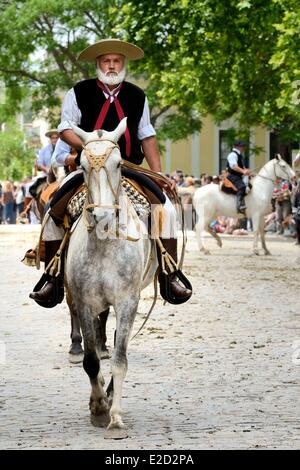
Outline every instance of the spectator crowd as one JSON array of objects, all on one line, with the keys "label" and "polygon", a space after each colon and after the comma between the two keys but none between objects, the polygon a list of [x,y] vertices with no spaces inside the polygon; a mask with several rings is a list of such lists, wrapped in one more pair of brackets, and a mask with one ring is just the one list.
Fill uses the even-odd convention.
[{"label": "spectator crowd", "polygon": [[[271,233],[277,233],[285,237],[292,237],[296,239],[298,244],[300,243],[300,235],[299,231],[300,219],[300,172],[298,172],[294,184],[282,180],[274,189],[270,207],[271,207],[270,213],[265,216],[265,231]],[[0,182],[0,224],[29,223],[37,223],[36,217],[29,211],[24,217],[24,211],[32,198],[29,189],[38,176],[32,177],[28,176],[18,183],[9,180]],[[198,178],[191,175],[184,174],[182,170],[178,169],[167,176],[175,181],[183,206],[188,229],[193,229],[195,224],[195,214],[192,207],[192,200],[196,189],[208,184],[220,184],[224,175],[224,171],[219,175],[209,175],[203,172]],[[241,235],[246,234],[253,229],[251,219],[244,218],[242,219],[220,216],[211,223],[211,228],[218,233]]]}]

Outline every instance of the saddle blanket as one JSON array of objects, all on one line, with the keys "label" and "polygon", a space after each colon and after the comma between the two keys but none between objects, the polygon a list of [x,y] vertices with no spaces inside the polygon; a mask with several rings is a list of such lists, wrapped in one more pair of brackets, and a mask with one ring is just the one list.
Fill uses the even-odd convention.
[{"label": "saddle blanket", "polygon": [[[150,203],[144,194],[137,188],[136,184],[124,177],[122,177],[122,186],[125,191],[126,195],[130,201],[137,214],[140,218],[144,219],[149,216],[151,211],[151,207]],[[86,197],[87,191],[86,185],[82,184],[75,194],[71,198],[67,206],[66,211],[70,218],[72,223],[76,221],[82,212]]]}]

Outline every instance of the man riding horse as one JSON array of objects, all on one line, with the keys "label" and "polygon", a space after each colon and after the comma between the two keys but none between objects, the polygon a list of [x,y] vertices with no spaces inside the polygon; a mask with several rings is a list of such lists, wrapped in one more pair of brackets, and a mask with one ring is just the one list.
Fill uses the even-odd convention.
[{"label": "man riding horse", "polygon": [[58,131],[54,129],[46,131],[45,136],[49,138],[50,142],[44,147],[40,151],[37,158],[36,162],[36,166],[37,170],[41,172],[40,176],[36,180],[30,187],[29,191],[32,197],[36,198],[37,196],[38,189],[42,183],[46,183],[47,179],[49,184],[54,181],[55,177],[52,173],[51,163],[51,159],[54,152],[57,141],[58,141],[59,135]]},{"label": "man riding horse", "polygon": [[227,178],[235,187],[237,191],[236,198],[237,196],[237,213],[245,213],[246,208],[245,199],[246,189],[246,185],[242,178],[245,176],[249,176],[251,173],[251,171],[245,167],[243,155],[247,145],[244,141],[240,140],[236,140],[232,149],[230,153],[227,158],[227,170],[229,174]]},{"label": "man riding horse", "polygon": [[[96,63],[96,70],[97,78],[81,81],[68,91],[64,100],[62,108],[61,122],[58,127],[60,137],[55,152],[57,162],[61,165],[72,167],[80,166],[80,151],[82,147],[82,141],[73,131],[72,124],[88,132],[102,128],[108,131],[114,130],[124,116],[127,116],[127,129],[118,142],[123,159],[139,166],[145,158],[151,170],[157,173],[161,172],[160,156],[157,144],[155,131],[150,122],[150,114],[147,98],[143,90],[125,80],[127,60],[134,60],[141,59],[144,55],[143,51],[135,45],[116,39],[108,39],[99,41],[85,49],[77,58],[82,61]],[[160,240],[165,250],[177,263],[176,214],[175,208],[163,192],[164,221]],[[64,229],[50,217],[45,226],[43,236],[45,243],[45,267],[52,260],[60,246],[64,233]],[[181,285],[173,273],[168,277],[169,287],[173,295],[180,303],[189,299],[191,295],[191,290]],[[31,293],[30,297],[39,302],[46,302],[53,296],[54,286],[53,279],[48,274],[47,281],[41,289]],[[62,199],[66,196],[63,187],[72,187],[72,179],[76,184],[75,179],[82,170],[77,170],[66,178],[59,191]],[[78,149],[78,155],[72,153],[70,149]],[[53,206],[49,213],[55,218]]]}]

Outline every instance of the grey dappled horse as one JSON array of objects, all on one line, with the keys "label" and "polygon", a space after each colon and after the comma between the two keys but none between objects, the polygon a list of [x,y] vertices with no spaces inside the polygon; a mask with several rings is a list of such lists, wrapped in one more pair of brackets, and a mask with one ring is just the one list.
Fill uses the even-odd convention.
[{"label": "grey dappled horse", "polygon": [[[92,423],[100,425],[108,424],[105,437],[122,438],[127,435],[121,416],[122,387],[127,371],[127,348],[139,302],[141,290],[152,280],[157,267],[156,248],[148,237],[140,238],[130,234],[138,232],[137,224],[144,223],[135,219],[121,185],[121,157],[117,142],[126,129],[126,117],[113,132],[99,131],[87,133],[74,126],[74,131],[82,140],[84,145],[81,157],[81,162],[88,191],[83,213],[76,226],[70,240],[67,257],[65,277],[68,303],[70,308],[78,317],[84,341],[84,353],[83,366],[90,379],[91,386],[90,407]],[[100,369],[100,357],[103,344],[103,328],[98,328],[102,311],[106,322],[109,306],[114,308],[116,316],[116,324],[115,345],[111,361],[111,366],[113,389],[108,397],[103,388],[104,382]],[[123,213],[128,215],[129,232],[120,219],[119,209]],[[121,228],[122,233],[115,232]]]}]

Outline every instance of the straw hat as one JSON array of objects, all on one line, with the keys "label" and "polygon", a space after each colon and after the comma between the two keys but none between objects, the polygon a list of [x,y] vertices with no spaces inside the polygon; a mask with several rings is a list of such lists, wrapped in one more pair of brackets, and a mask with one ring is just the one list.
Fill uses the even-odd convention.
[{"label": "straw hat", "polygon": [[48,131],[45,133],[45,136],[50,138],[53,134],[57,134],[59,137],[59,133],[56,129],[52,129]]},{"label": "straw hat", "polygon": [[78,56],[78,60],[86,62],[94,62],[96,59],[98,57],[105,54],[121,54],[125,56],[128,60],[135,60],[143,58],[144,54],[143,50],[136,46],[130,43],[117,39],[105,39],[99,41],[83,50]]}]

